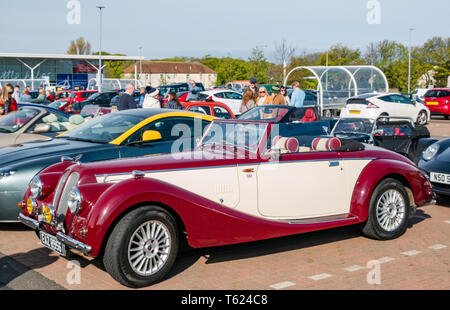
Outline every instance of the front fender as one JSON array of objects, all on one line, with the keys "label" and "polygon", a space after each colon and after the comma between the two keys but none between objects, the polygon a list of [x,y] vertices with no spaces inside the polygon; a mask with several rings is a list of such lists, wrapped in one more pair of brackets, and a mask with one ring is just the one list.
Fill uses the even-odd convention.
[{"label": "front fender", "polygon": [[362,223],[367,220],[368,216],[370,201],[373,192],[380,181],[387,177],[391,177],[404,183],[406,182],[411,190],[415,201],[410,201],[411,204],[420,205],[432,199],[433,195],[430,183],[418,168],[406,162],[388,159],[379,159],[373,161],[365,167],[359,177],[354,189],[351,204],[350,212],[358,217]]}]

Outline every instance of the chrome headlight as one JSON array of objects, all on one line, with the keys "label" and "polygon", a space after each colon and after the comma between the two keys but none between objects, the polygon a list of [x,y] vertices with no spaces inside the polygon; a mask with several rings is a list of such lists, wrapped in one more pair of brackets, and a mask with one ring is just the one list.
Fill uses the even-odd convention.
[{"label": "chrome headlight", "polygon": [[73,187],[69,194],[67,204],[72,214],[76,214],[78,212],[82,202],[82,197],[77,187]]},{"label": "chrome headlight", "polygon": [[30,186],[30,190],[33,196],[34,197],[39,199],[42,194],[42,189],[43,187],[42,182],[39,176],[34,176],[29,185]]},{"label": "chrome headlight", "polygon": [[422,156],[424,160],[428,161],[432,159],[437,153],[439,150],[439,144],[435,144],[431,145],[424,151]]}]

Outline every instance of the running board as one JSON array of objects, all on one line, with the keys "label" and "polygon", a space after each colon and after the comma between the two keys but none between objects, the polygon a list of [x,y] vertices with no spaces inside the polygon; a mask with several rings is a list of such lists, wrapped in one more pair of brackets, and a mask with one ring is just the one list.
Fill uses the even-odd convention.
[{"label": "running board", "polygon": [[339,221],[354,220],[359,218],[355,216],[350,214],[346,214],[344,215],[339,215],[324,217],[313,218],[303,219],[288,220],[286,221],[290,224],[309,224],[326,223]]}]

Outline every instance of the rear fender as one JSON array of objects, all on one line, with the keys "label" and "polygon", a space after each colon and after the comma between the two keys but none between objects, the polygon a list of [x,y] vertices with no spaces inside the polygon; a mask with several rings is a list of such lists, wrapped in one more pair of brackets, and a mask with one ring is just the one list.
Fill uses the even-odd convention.
[{"label": "rear fender", "polygon": [[379,159],[373,161],[364,168],[358,179],[353,193],[350,212],[354,215],[358,216],[361,222],[367,221],[368,216],[370,201],[373,192],[378,184],[385,178],[393,178],[399,181],[411,189],[412,195],[415,201],[410,201],[410,205],[420,205],[432,199],[433,195],[431,185],[418,168],[405,162],[387,159]]}]

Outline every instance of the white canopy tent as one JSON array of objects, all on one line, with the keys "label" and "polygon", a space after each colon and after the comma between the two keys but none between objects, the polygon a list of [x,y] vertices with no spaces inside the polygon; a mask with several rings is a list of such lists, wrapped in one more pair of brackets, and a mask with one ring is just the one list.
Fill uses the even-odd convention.
[{"label": "white canopy tent", "polygon": [[381,92],[389,92],[389,87],[387,79],[384,73],[378,67],[367,65],[361,65],[357,66],[300,66],[292,69],[286,76],[284,83],[286,86],[292,73],[301,70],[306,70],[310,72],[317,81],[317,104],[321,112],[324,110],[324,105],[337,104],[344,105],[348,98],[368,93]]}]

